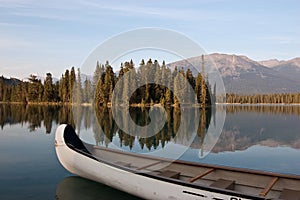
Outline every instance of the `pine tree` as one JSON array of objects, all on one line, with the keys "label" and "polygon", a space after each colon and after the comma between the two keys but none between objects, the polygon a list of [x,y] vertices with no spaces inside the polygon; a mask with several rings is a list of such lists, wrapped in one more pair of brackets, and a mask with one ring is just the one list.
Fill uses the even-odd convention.
[{"label": "pine tree", "polygon": [[94,101],[96,105],[96,106],[100,106],[104,105],[104,98],[105,100],[104,93],[104,82],[103,80],[104,76],[100,77],[96,86],[95,96],[95,100]]},{"label": "pine tree", "polygon": [[76,86],[75,84],[75,88],[74,90],[75,94],[74,96],[75,98],[73,103],[80,104],[82,103],[82,92],[81,77],[80,69],[78,67],[77,72],[77,78],[75,82]]},{"label": "pine tree", "polygon": [[180,103],[186,103],[185,91],[185,82],[184,71],[182,70],[180,70],[177,74],[174,80],[174,93],[175,91],[174,99],[174,103],[177,107],[179,104]]},{"label": "pine tree", "polygon": [[195,79],[193,75],[191,70],[189,68],[186,72],[186,76],[187,82],[185,82],[189,85],[186,85],[185,90],[185,98],[187,102],[185,103],[193,103],[194,101],[194,91],[193,91],[195,88]]},{"label": "pine tree", "polygon": [[166,105],[172,105],[173,103],[173,94],[172,96],[173,83],[171,71],[170,69],[166,69],[166,74],[165,72],[166,76],[167,84],[167,89],[165,91],[165,101]]},{"label": "pine tree", "polygon": [[[42,101],[43,91],[43,85],[41,84],[41,80],[37,79],[37,76],[32,74],[31,74],[29,78],[28,77],[29,81],[28,96],[28,100],[31,102],[40,102]],[[18,100],[19,103],[20,99],[21,97],[22,99],[22,90],[20,86],[18,86],[17,92],[15,94]]]},{"label": "pine tree", "polygon": [[65,71],[62,88],[63,90],[62,94],[63,96],[63,102],[71,102],[70,99],[70,74],[68,69]]},{"label": "pine tree", "polygon": [[47,73],[46,76],[46,78],[44,82],[44,101],[49,102],[55,101],[54,100],[54,89],[52,81],[52,75],[51,73]]},{"label": "pine tree", "polygon": [[196,78],[195,87],[195,91],[197,99],[197,102],[200,103],[201,101],[201,93],[202,95],[201,91],[202,91],[203,78],[201,74],[202,73],[198,73],[197,77]]},{"label": "pine tree", "polygon": [[201,56],[202,62],[202,77],[201,92],[201,106],[204,107],[206,106],[206,103],[208,99],[207,98],[207,90],[205,82],[205,77],[204,62],[204,55]]},{"label": "pine tree", "polygon": [[53,88],[53,92],[54,100],[55,102],[59,102],[60,100],[59,92],[60,86],[59,81],[56,81]]},{"label": "pine tree", "polygon": [[99,61],[97,61],[96,68],[93,75],[93,77],[92,88],[93,94],[95,90],[98,82],[105,70],[104,66],[99,63]]},{"label": "pine tree", "polygon": [[92,103],[93,98],[92,95],[92,84],[90,80],[86,78],[86,80],[84,82],[83,97],[83,102],[88,103]]},{"label": "pine tree", "polygon": [[0,77],[0,102],[3,102],[5,98],[4,99],[4,95],[7,89],[5,88],[7,88],[5,82],[4,81],[4,77],[2,77],[4,76]]},{"label": "pine tree", "polygon": [[117,92],[118,90],[118,92],[114,94],[115,99],[114,100],[113,102],[119,105],[120,104],[122,103],[123,90],[124,86],[124,82],[123,78],[124,74],[123,63],[121,63],[121,65],[119,73],[116,84],[118,85]]},{"label": "pine tree", "polygon": [[[74,65],[71,69],[71,71],[69,77],[69,87],[68,85],[69,91],[69,98],[68,96],[69,102],[73,103],[72,102],[72,101],[74,98],[74,93],[76,89],[75,85],[76,83],[76,75]],[[76,96],[75,98],[77,98]]]},{"label": "pine tree", "polygon": [[115,84],[115,78],[114,73],[112,68],[107,61],[106,64],[106,68],[105,72],[103,89],[104,93],[104,104],[110,103],[112,98],[112,95]]}]

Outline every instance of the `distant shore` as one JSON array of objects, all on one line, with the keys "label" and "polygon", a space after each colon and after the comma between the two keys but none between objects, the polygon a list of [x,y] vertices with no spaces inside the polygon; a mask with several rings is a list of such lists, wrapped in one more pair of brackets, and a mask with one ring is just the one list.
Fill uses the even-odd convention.
[{"label": "distant shore", "polygon": [[[28,105],[33,105],[52,106],[76,106],[78,105],[86,107],[91,107],[94,105],[91,103],[84,103],[78,104],[74,103],[56,102],[29,102],[25,103],[21,102],[0,102],[0,104],[10,104],[23,105],[21,104]],[[221,105],[240,106],[300,106],[300,103],[216,103],[216,105]],[[128,106],[133,107],[148,107],[155,106],[159,107],[164,105],[158,104],[143,104],[139,103],[141,104],[131,104]],[[201,107],[201,104],[196,104],[190,105],[192,104],[185,104],[187,105],[182,105],[182,107],[187,106],[197,107]],[[178,105],[174,104],[170,105],[167,106],[169,107],[179,107]],[[105,106],[107,107],[112,107],[112,105],[110,103]],[[123,104],[119,106],[126,107]]]},{"label": "distant shore", "polygon": [[266,106],[273,106],[271,105],[278,106],[299,106],[300,104],[300,103],[216,103],[216,105],[228,105],[243,106],[253,105]]}]

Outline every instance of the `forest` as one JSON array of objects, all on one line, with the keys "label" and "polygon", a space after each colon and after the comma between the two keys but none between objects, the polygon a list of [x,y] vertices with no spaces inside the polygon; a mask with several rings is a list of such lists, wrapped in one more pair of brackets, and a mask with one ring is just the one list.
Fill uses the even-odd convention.
[{"label": "forest", "polygon": [[248,94],[250,95],[235,94],[229,93],[231,94],[226,94],[226,102],[232,104],[299,104],[300,102],[300,93],[286,93],[266,94]]},{"label": "forest", "polygon": [[[179,103],[190,104],[195,100],[193,94],[197,95],[197,101],[196,103],[204,107],[209,105],[214,102],[214,98],[209,91],[211,89],[209,84],[205,77],[204,73],[199,73],[195,77],[189,68],[186,72],[182,69],[178,70],[177,67],[173,70],[169,69],[166,65],[164,61],[160,65],[156,59],[153,63],[150,58],[146,64],[143,59],[137,68],[131,59],[129,62],[121,63],[120,69],[117,73],[113,71],[113,68],[108,61],[104,64],[96,63],[96,68],[91,79],[87,78],[82,82],[80,69],[78,68],[76,73],[73,66],[70,71],[68,68],[58,81],[54,82],[51,73],[47,73],[43,82],[35,75],[31,74],[27,81],[16,82],[9,84],[5,83],[4,77],[0,78],[0,102],[13,102],[29,104],[45,103],[62,104],[81,104],[85,103],[90,104],[94,103],[101,106],[111,105],[114,88],[119,80],[120,90],[115,96],[118,100],[114,101],[121,104],[125,104],[145,106],[158,103],[166,105],[179,105]],[[133,87],[141,81],[147,82],[150,76],[156,82],[146,84],[134,91],[131,91]],[[181,96],[184,102],[180,102],[172,91]],[[185,82],[181,81],[184,77],[187,81]],[[188,89],[187,84],[193,89]],[[162,81],[165,81],[164,85],[161,85]],[[129,76],[125,76],[128,72]]]},{"label": "forest", "polygon": [[[101,106],[111,105],[112,101],[122,105],[128,104],[134,106],[149,106],[155,104],[160,104],[168,106],[178,106],[181,104],[196,104],[202,107],[206,107],[216,103],[216,86],[211,86],[204,71],[195,75],[190,69],[185,71],[176,67],[173,69],[168,68],[164,61],[160,64],[157,60],[152,61],[150,58],[146,63],[143,59],[137,66],[131,60],[120,64],[119,71],[114,72],[113,68],[107,60],[105,64],[97,62],[93,77],[84,76],[87,77],[82,81],[82,75],[79,68],[75,71],[74,67],[65,70],[58,81],[54,81],[51,73],[47,73],[44,82],[35,75],[31,74],[26,82],[14,78],[8,79],[0,76],[0,102],[11,103],[38,104],[85,104]],[[233,104],[300,104],[300,93],[262,94],[238,94],[228,93],[226,96],[226,103]],[[153,80],[154,83],[145,84],[134,91],[130,91],[141,83]],[[117,84],[120,88],[113,100],[113,92]],[[190,90],[187,85],[191,86]],[[184,82],[181,77],[186,80]],[[197,100],[195,101],[195,95]]]}]

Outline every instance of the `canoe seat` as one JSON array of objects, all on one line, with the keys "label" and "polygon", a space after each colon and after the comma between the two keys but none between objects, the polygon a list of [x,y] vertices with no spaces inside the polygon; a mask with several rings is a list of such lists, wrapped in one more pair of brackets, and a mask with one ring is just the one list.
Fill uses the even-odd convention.
[{"label": "canoe seat", "polygon": [[179,179],[180,173],[181,172],[178,172],[174,171],[166,170],[161,172],[157,175],[161,176],[175,179]]},{"label": "canoe seat", "polygon": [[279,199],[286,200],[300,200],[300,192],[299,190],[283,189],[283,190],[279,198]]},{"label": "canoe seat", "polygon": [[218,179],[218,180],[211,184],[210,186],[219,188],[224,189],[230,190],[234,190],[235,185],[235,181],[222,179]]},{"label": "canoe seat", "polygon": [[131,167],[131,163],[129,163],[121,161],[114,162],[116,163],[114,164],[118,165],[126,167]]}]

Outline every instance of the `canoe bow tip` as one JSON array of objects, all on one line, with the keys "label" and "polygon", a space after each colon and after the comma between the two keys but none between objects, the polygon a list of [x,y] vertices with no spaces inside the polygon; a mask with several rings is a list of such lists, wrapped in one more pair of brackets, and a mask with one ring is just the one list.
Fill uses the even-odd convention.
[{"label": "canoe bow tip", "polygon": [[55,141],[54,145],[55,147],[58,146],[65,145],[64,137],[64,133],[65,129],[68,125],[66,124],[62,124],[58,126],[56,130],[55,137]]}]

